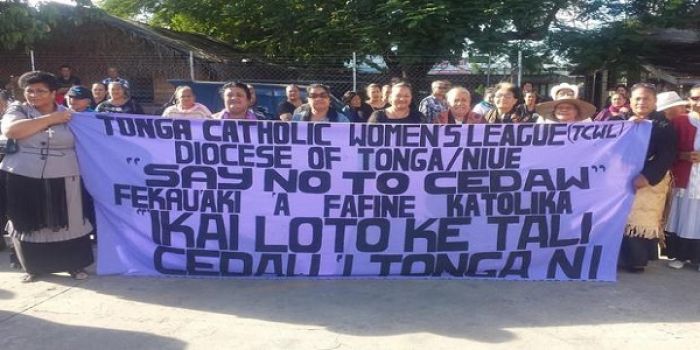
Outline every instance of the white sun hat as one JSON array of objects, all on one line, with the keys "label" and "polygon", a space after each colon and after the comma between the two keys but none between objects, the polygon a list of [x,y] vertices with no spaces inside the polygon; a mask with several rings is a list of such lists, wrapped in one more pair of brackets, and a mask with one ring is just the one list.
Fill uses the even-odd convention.
[{"label": "white sun hat", "polygon": [[579,89],[578,86],[569,84],[567,83],[561,83],[551,88],[550,95],[553,100],[556,100],[556,96],[559,91],[567,89],[572,90],[574,94],[574,98],[578,98]]},{"label": "white sun hat", "polygon": [[672,107],[679,106],[685,106],[689,104],[688,100],[683,99],[679,96],[677,92],[673,91],[667,91],[669,92],[664,92],[657,94],[657,111],[663,111]]}]

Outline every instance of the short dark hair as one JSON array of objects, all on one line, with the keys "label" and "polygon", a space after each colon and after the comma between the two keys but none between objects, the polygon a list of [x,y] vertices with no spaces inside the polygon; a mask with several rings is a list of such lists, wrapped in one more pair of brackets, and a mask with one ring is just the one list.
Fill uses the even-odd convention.
[{"label": "short dark hair", "polygon": [[346,91],[342,98],[342,102],[347,105],[349,105],[354,97],[355,97],[360,95],[355,91]]},{"label": "short dark hair", "polygon": [[71,66],[67,64],[64,64],[60,66],[59,69],[59,70],[65,68],[71,69],[72,71],[72,67]]},{"label": "short dark hair", "polygon": [[58,90],[59,86],[57,77],[53,74],[48,72],[40,71],[31,71],[23,74],[19,77],[18,84],[21,89],[26,89],[29,85],[34,84],[41,83],[45,84],[50,91],[54,91]]},{"label": "short dark hair", "polygon": [[640,89],[645,89],[652,92],[652,93],[656,94],[657,90],[655,85],[650,83],[646,83],[644,82],[642,83],[638,83],[633,85],[630,90],[630,93]]},{"label": "short dark hair", "polygon": [[627,90],[627,85],[625,84],[618,84],[615,86],[615,90],[619,89],[620,88],[624,88],[626,92]]},{"label": "short dark hair", "polygon": [[404,87],[410,89],[408,90],[412,90],[412,87],[410,83],[403,81],[396,83],[391,86],[393,90],[393,88],[400,88]]},{"label": "short dark hair", "polygon": [[242,89],[245,93],[249,101],[250,100],[252,99],[252,95],[250,91],[250,90],[246,84],[240,82],[232,81],[233,82],[228,82],[223,85],[220,90],[220,94],[223,96],[225,90],[234,88],[238,88]]},{"label": "short dark hair", "polygon": [[331,94],[330,89],[327,85],[315,83],[316,84],[311,84],[308,86],[307,87],[307,94],[310,94],[310,91],[315,88],[319,88],[324,90],[326,93],[330,95]]},{"label": "short dark hair", "polygon": [[105,89],[105,91],[108,87],[107,85],[99,81],[93,83],[92,82],[91,87],[97,84],[98,84],[104,87]]},{"label": "short dark hair", "polygon": [[110,81],[107,86],[108,89],[110,85],[111,86],[119,86],[123,91],[125,95],[125,96],[130,97],[130,91],[127,85],[120,81]]}]

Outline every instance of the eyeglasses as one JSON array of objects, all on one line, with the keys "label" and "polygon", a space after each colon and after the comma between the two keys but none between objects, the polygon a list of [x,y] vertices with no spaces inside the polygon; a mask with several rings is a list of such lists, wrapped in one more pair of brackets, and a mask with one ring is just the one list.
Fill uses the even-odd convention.
[{"label": "eyeglasses", "polygon": [[44,89],[36,89],[38,90],[26,89],[28,90],[24,90],[24,93],[28,95],[33,95],[37,96],[40,95],[44,95],[50,93],[50,90]]},{"label": "eyeglasses", "polygon": [[324,99],[329,98],[329,95],[326,93],[320,93],[316,94],[310,94],[309,93],[308,98],[313,99],[321,98]]}]

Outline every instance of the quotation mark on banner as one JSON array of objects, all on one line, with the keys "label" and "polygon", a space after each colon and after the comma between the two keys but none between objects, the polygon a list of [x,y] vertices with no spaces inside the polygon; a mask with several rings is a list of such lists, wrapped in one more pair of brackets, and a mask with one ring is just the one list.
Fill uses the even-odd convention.
[{"label": "quotation mark on banner", "polygon": [[138,209],[136,210],[137,214],[142,215],[144,215],[148,213],[150,211],[147,209]]},{"label": "quotation mark on banner", "polygon": [[598,165],[600,166],[591,166],[591,168],[597,173],[600,169],[600,172],[606,172],[606,167],[602,165]]},{"label": "quotation mark on banner", "polygon": [[130,164],[131,164],[133,159],[133,165],[138,165],[138,163],[139,163],[141,159],[139,158],[133,158],[129,157],[127,158],[126,159],[127,163]]}]

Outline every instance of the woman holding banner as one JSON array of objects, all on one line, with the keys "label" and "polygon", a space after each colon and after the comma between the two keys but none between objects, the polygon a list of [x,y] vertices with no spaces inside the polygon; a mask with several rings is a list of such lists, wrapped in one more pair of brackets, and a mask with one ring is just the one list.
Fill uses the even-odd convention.
[{"label": "woman holding banner", "polygon": [[249,120],[257,120],[255,113],[250,108],[252,99],[252,95],[247,85],[239,82],[228,82],[222,86],[221,91],[224,104],[224,109],[212,116],[213,119],[226,119]]},{"label": "woman holding banner", "polygon": [[24,92],[26,103],[13,103],[2,117],[1,130],[8,138],[16,140],[17,149],[6,155],[0,165],[7,182],[6,190],[8,223],[6,228],[12,239],[21,264],[26,272],[22,282],[33,282],[39,274],[62,272],[68,272],[76,279],[84,279],[88,277],[84,269],[93,262],[92,249],[88,234],[92,231],[92,227],[83,210],[80,176],[75,151],[73,135],[66,124],[71,118],[71,113],[66,108],[55,103],[55,97],[58,86],[57,78],[52,74],[39,71],[24,73],[19,79],[19,83]]},{"label": "woman holding banner", "polygon": [[630,104],[633,116],[629,120],[652,122],[652,129],[645,164],[640,174],[635,178],[633,185],[636,190],[636,196],[624,232],[619,260],[620,266],[631,272],[643,272],[649,260],[658,259],[658,243],[663,233],[663,216],[668,192],[671,180],[669,171],[676,158],[676,134],[670,123],[663,113],[655,112],[656,106],[656,89],[654,85],[642,83],[634,85],[631,90]]},{"label": "woman holding banner", "polygon": [[495,87],[494,100],[495,107],[487,113],[484,118],[489,123],[512,123],[521,122],[522,117],[518,115],[516,107],[519,97],[519,92],[517,87],[510,83],[500,83]]},{"label": "woman holding banner", "polygon": [[536,113],[542,117],[538,119],[537,123],[571,123],[589,120],[595,114],[596,110],[594,105],[578,99],[561,99],[552,101],[541,103],[536,106]]},{"label": "woman holding banner", "polygon": [[391,93],[389,96],[389,101],[390,106],[383,110],[376,110],[369,118],[368,123],[395,123],[420,124],[424,118],[423,114],[420,112],[411,108],[412,93],[410,84],[405,83],[397,83],[391,87]]},{"label": "woman holding banner", "polygon": [[448,105],[448,109],[447,120],[437,120],[442,124],[474,124],[485,123],[482,116],[471,111],[471,94],[465,87],[457,86],[448,91],[445,98]]},{"label": "woman holding banner", "polygon": [[330,104],[330,90],[326,85],[320,84],[312,84],[307,87],[307,93],[308,103],[296,109],[291,121],[320,122],[350,122],[350,120],[344,115],[336,111]]}]

